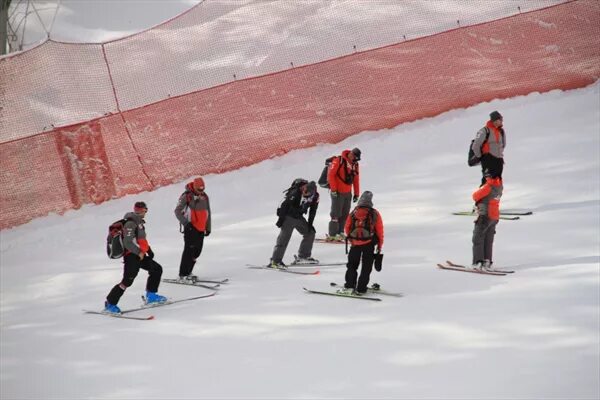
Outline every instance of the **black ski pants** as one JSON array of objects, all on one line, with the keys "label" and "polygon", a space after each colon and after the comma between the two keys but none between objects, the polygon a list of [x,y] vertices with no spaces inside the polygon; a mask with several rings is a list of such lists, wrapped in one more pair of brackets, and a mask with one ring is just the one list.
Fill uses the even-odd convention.
[{"label": "black ski pants", "polygon": [[140,269],[140,268],[146,270],[149,274],[146,285],[146,291],[151,292],[157,292],[160,284],[162,273],[162,266],[153,260],[153,256],[146,255],[143,260],[140,260],[138,255],[131,253],[124,256],[124,268],[122,281],[118,284],[114,286],[107,297],[107,300],[110,304],[117,305],[126,288],[130,287],[133,283]]},{"label": "black ski pants", "polygon": [[199,231],[189,223],[184,230],[184,249],[181,258],[179,272],[179,276],[186,276],[191,274],[195,265],[197,259],[200,255],[202,251],[205,234]]},{"label": "black ski pants", "polygon": [[504,161],[503,158],[498,158],[493,156],[489,154],[484,154],[481,159],[482,174],[482,178],[481,185],[485,184],[486,181],[485,176],[488,171],[494,177],[502,178],[503,168]]},{"label": "black ski pants", "polygon": [[[369,282],[374,260],[374,255],[375,241],[371,241],[370,243],[358,246],[352,246],[349,251],[348,255],[347,270],[345,276],[345,288],[353,288],[360,293],[366,293]],[[358,276],[358,268],[361,262],[362,259],[362,267],[360,272],[360,276]]]}]

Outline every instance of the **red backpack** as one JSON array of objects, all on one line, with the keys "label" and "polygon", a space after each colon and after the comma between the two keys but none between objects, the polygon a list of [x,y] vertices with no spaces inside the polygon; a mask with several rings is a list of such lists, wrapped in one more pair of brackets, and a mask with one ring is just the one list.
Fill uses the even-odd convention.
[{"label": "red backpack", "polygon": [[349,232],[348,239],[368,240],[372,239],[375,235],[376,214],[374,209],[367,207],[356,207],[350,215],[351,221],[350,231]]}]

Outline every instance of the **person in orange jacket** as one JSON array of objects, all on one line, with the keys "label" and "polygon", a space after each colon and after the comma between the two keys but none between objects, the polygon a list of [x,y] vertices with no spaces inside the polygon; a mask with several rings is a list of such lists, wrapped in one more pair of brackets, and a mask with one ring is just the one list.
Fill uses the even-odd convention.
[{"label": "person in orange jacket", "polygon": [[[360,295],[366,293],[376,253],[382,255],[382,251],[384,242],[384,227],[382,218],[378,210],[374,209],[372,199],[373,193],[369,191],[365,191],[361,196],[357,205],[346,222],[345,227],[345,234],[351,245],[348,255],[347,270],[345,276],[345,281],[344,288],[339,291],[345,294],[353,292]],[[359,277],[357,272],[360,264],[362,259],[362,266]]]},{"label": "person in orange jacket", "polygon": [[[342,241],[344,228],[351,206],[351,201],[355,202],[359,199],[360,189],[359,164],[361,153],[360,149],[355,148],[351,150],[344,150],[340,156],[333,158],[331,165],[328,171],[328,181],[332,203],[331,204],[330,219],[328,230],[328,240],[332,240]],[[355,193],[352,197],[352,189]]]},{"label": "person in orange jacket", "polygon": [[198,177],[192,182],[188,183],[185,187],[185,192],[180,196],[176,207],[174,211],[177,218],[183,228],[184,238],[184,249],[182,253],[179,271],[179,280],[183,282],[192,283],[197,280],[197,276],[192,274],[196,261],[203,249],[204,238],[210,235],[211,231],[211,212],[209,198],[205,191],[205,184],[202,177]]},{"label": "person in orange jacket", "polygon": [[490,270],[492,264],[493,246],[496,230],[496,226],[499,220],[500,212],[499,205],[503,190],[503,186],[502,179],[494,173],[488,172],[485,177],[485,183],[473,193],[472,197],[474,201],[478,216],[475,222],[472,239],[473,249],[473,263],[472,268]]}]

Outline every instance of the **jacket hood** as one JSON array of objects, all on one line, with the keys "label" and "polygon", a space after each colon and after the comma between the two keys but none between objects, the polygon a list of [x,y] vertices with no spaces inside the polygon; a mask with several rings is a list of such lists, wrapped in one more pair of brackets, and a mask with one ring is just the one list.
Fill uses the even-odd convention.
[{"label": "jacket hood", "polygon": [[349,164],[350,162],[350,161],[348,157],[348,154],[352,151],[350,150],[345,150],[343,151],[342,151],[341,155]]},{"label": "jacket hood", "polygon": [[369,191],[364,191],[360,197],[357,204],[358,207],[366,207],[373,208],[373,204],[372,200],[373,196],[373,193]]}]

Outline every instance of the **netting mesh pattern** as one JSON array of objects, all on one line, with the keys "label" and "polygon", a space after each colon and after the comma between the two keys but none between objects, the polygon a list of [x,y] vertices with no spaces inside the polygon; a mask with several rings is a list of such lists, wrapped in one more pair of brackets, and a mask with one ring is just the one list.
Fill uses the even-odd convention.
[{"label": "netting mesh pattern", "polygon": [[[456,30],[273,74],[235,82],[170,98],[118,113],[107,94],[106,79],[101,78],[86,85],[94,90],[78,97],[96,101],[108,110],[105,116],[0,144],[0,204],[1,228],[14,226],[50,212],[59,212],[172,183],[193,175],[224,172],[318,143],[337,142],[357,132],[392,127],[402,123],[487,101],[540,91],[577,88],[593,83],[600,77],[600,2],[569,3],[488,23]],[[138,90],[133,79],[114,78],[114,95]],[[104,67],[119,76],[119,68],[112,66],[107,48]],[[133,59],[131,69],[139,68]],[[134,85],[129,90],[124,82]]]},{"label": "netting mesh pattern", "polygon": [[115,99],[101,45],[64,44],[48,41],[42,45],[13,57],[0,59],[1,97],[3,111],[0,111],[0,141],[4,142],[17,139],[53,129],[53,127],[77,123],[117,112]]}]

